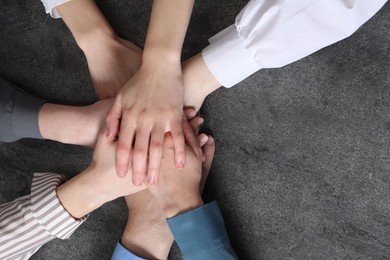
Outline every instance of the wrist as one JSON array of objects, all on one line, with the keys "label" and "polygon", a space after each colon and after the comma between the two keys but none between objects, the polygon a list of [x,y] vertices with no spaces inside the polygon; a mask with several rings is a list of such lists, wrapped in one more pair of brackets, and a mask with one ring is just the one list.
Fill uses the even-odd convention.
[{"label": "wrist", "polygon": [[205,204],[200,196],[197,196],[192,199],[186,199],[181,202],[170,205],[163,208],[163,209],[166,214],[167,218],[171,218],[197,208]]},{"label": "wrist", "polygon": [[59,12],[67,26],[72,33],[77,43],[81,49],[87,48],[89,44],[94,44],[95,36],[106,36],[111,37],[115,35],[112,28],[96,4],[93,0],[81,0],[79,1],[70,1],[64,4],[60,5],[56,7],[57,11]]},{"label": "wrist", "polygon": [[201,54],[198,54],[183,63],[182,67],[185,92],[184,99],[184,106],[189,107],[193,107],[197,110],[199,110],[205,98],[211,93],[222,86],[215,78],[210,71],[205,63]]},{"label": "wrist", "polygon": [[88,168],[78,175],[57,188],[57,195],[60,201],[63,206],[75,219],[79,219],[83,217],[102,205],[103,203],[93,196],[93,188],[88,183],[88,179],[84,177],[91,170]]},{"label": "wrist", "polygon": [[118,41],[118,38],[111,28],[103,27],[94,27],[90,30],[81,34],[77,36],[75,34],[75,39],[77,44],[84,53],[85,55],[94,53],[100,51],[107,46],[114,44]]},{"label": "wrist", "polygon": [[[113,188],[116,184],[109,182],[106,177],[105,177],[110,170],[102,167],[97,167],[94,162],[80,175],[79,184],[79,188],[83,189],[83,193],[89,202],[88,208],[94,210],[98,208],[104,204],[117,198],[122,196],[124,192],[119,187]],[[118,177],[113,175],[112,177]]]},{"label": "wrist", "polygon": [[[150,65],[154,64],[158,64],[158,66],[162,66],[166,68],[168,68],[172,66],[181,68],[181,55],[180,50],[177,50],[173,48],[167,48],[159,46],[149,46],[145,45],[144,51],[142,57],[142,64],[146,64]],[[155,62],[158,61],[157,63]]]},{"label": "wrist", "polygon": [[81,173],[59,187],[57,189],[57,195],[64,208],[75,218],[79,219],[83,217],[101,206],[107,202],[116,199],[118,196],[112,191],[105,189],[108,184],[96,177],[101,175],[95,167],[90,166]]}]

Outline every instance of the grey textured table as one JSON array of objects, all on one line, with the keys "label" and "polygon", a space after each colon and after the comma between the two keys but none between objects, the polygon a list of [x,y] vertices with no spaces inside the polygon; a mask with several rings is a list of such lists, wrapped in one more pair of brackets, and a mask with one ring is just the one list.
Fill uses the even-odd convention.
[{"label": "grey textured table", "polygon": [[[390,12],[389,3],[378,14],[348,39],[326,48],[302,60],[280,69],[262,70],[231,89],[217,91],[206,100],[202,112],[217,141],[217,152],[205,194],[206,200],[217,199],[223,212],[232,243],[241,259],[390,259]],[[40,1],[4,0],[0,5],[0,75],[29,91],[50,101],[67,104],[87,104],[95,100],[85,59],[62,21],[52,19],[45,15]],[[26,139],[11,144],[0,144],[0,202],[5,202],[29,192],[32,173],[46,171],[63,173],[70,177],[85,168],[91,160],[91,150],[52,142]],[[108,259],[125,224],[127,212],[123,200],[117,200],[94,212],[86,223],[67,241],[56,240],[44,246],[32,259]],[[206,46],[208,37],[231,24],[239,10],[245,5],[246,1],[197,1],[184,48],[183,58],[188,58]],[[144,40],[151,1],[112,1],[97,1],[118,34],[142,46]],[[172,259],[178,259],[178,250],[173,248]]]}]

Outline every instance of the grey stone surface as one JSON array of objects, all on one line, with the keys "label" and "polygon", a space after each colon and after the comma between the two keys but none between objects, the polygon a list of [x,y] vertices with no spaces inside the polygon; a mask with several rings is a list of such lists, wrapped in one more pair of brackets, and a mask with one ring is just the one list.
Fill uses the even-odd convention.
[{"label": "grey stone surface", "polygon": [[[211,129],[217,140],[217,153],[205,193],[206,200],[217,199],[222,209],[233,246],[242,259],[390,259],[390,51],[390,4],[387,4],[379,13],[349,38],[324,49],[306,58],[280,69],[262,70],[231,89],[219,89],[207,99],[202,110],[207,129]],[[44,14],[40,1],[2,0],[0,6],[0,75],[32,93],[51,101],[66,104],[87,104],[95,100],[85,59],[62,21],[52,19]],[[0,144],[0,202],[8,201],[28,192],[32,173],[46,171],[65,173],[69,178],[84,169],[91,160],[91,151],[84,148],[37,140],[23,140],[10,144]],[[127,211],[122,200],[117,200],[94,212],[86,223],[67,241],[55,240],[44,246],[32,259],[108,259],[125,224]],[[208,37],[231,24],[235,16],[247,1],[216,1],[197,1],[184,49],[183,58],[188,58],[206,46]],[[97,1],[119,35],[142,46],[144,40],[151,1],[101,1]],[[175,248],[172,259],[180,258]]]}]

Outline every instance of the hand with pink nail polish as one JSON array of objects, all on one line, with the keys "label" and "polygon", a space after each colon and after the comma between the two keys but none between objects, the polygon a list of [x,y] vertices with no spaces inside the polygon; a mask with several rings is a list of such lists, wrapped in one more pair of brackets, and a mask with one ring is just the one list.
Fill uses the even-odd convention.
[{"label": "hand with pink nail polish", "polygon": [[183,135],[182,122],[184,102],[184,83],[181,65],[181,50],[193,8],[194,0],[186,1],[175,0],[171,1],[153,1],[152,9],[140,68],[124,86],[117,96],[113,106],[107,116],[107,125],[109,129],[109,137],[114,138],[119,135],[116,163],[118,175],[122,177],[126,174],[128,165],[131,159],[133,170],[133,185],[141,185],[144,181],[146,175],[149,185],[157,182],[160,170],[163,140],[166,133],[171,133],[174,144],[175,162],[177,168],[183,168],[186,162],[185,143]]},{"label": "hand with pink nail polish", "polygon": [[148,184],[155,184],[158,179],[162,154],[162,146],[165,133],[171,132],[175,149],[175,163],[178,169],[185,167],[185,144],[182,127],[183,109],[183,101],[184,89],[181,73],[180,62],[177,67],[171,66],[162,69],[154,66],[151,67],[143,64],[140,69],[123,88],[116,98],[113,106],[107,116],[107,125],[109,129],[109,137],[114,138],[119,135],[116,161],[116,165],[118,176],[122,177],[126,174],[130,160],[132,164],[133,178],[133,184],[138,186],[144,184],[145,176]]}]

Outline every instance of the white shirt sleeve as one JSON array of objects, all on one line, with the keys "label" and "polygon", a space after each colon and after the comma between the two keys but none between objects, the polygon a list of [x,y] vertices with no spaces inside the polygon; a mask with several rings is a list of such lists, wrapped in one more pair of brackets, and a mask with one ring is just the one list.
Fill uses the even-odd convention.
[{"label": "white shirt sleeve", "polygon": [[51,17],[56,18],[61,18],[61,16],[57,11],[55,8],[57,6],[65,3],[71,0],[41,0],[45,8],[46,13],[51,15]]},{"label": "white shirt sleeve", "polygon": [[251,0],[238,15],[234,24],[208,40],[211,44],[203,50],[202,55],[210,71],[221,84],[226,87],[231,87],[262,68],[275,68],[284,66],[300,59],[349,36],[376,13],[388,0]]}]

